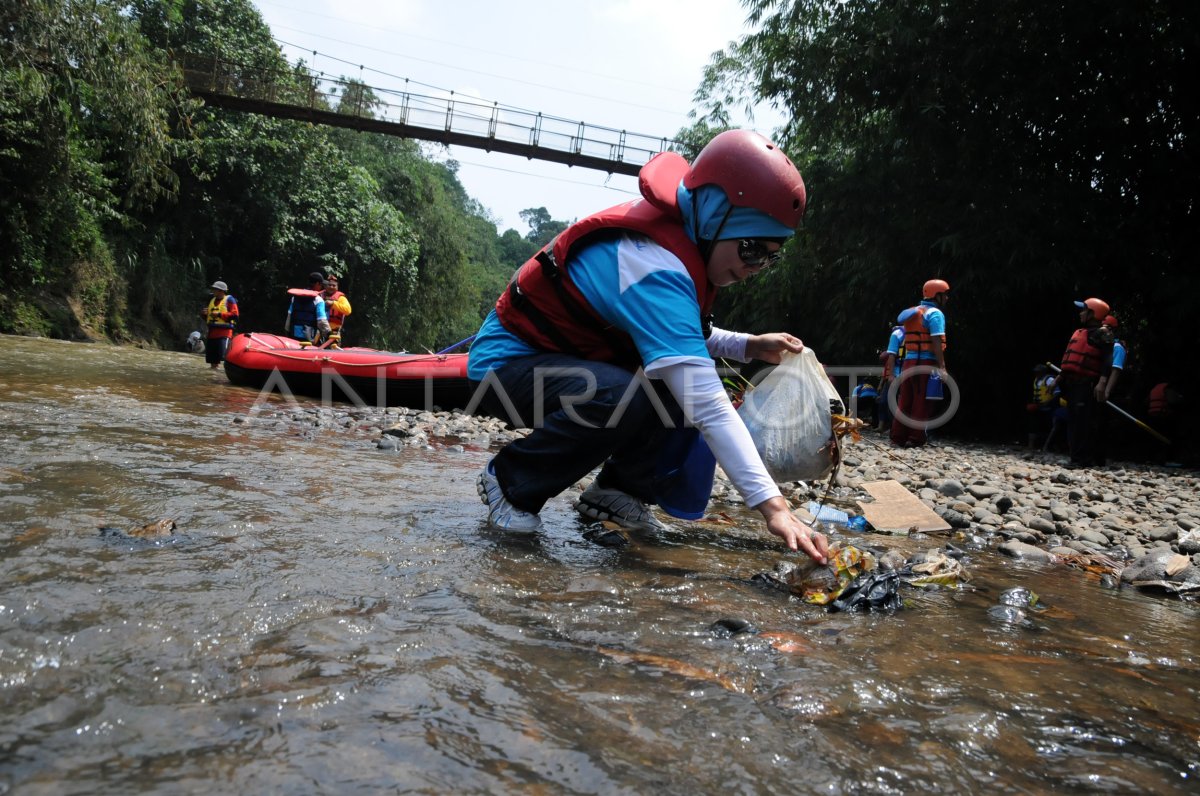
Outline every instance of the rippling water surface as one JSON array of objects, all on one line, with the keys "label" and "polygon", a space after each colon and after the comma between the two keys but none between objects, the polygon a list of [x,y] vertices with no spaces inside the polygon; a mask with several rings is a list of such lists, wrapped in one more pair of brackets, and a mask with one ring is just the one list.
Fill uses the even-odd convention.
[{"label": "rippling water surface", "polygon": [[[8,337],[0,338],[0,441],[8,455],[0,466],[0,793],[271,792],[891,793],[1196,792],[1200,766],[1200,612],[1195,604],[1104,588],[1078,571],[1015,563],[984,549],[970,550],[973,591],[906,592],[910,607],[891,616],[830,614],[746,582],[785,556],[746,512],[732,511],[735,527],[680,524],[618,552],[586,542],[567,495],[550,503],[541,537],[516,541],[485,530],[473,480],[489,452],[437,445],[431,450],[378,451],[370,421],[339,406],[320,412],[237,388],[190,355]],[[1049,606],[1023,628],[988,619],[1000,590],[1026,584]],[[168,516],[178,521],[177,534],[159,542],[99,533],[98,526],[127,528]],[[709,628],[719,619],[747,619],[763,633],[722,639]],[[910,552],[942,541],[869,536],[857,540]]]}]

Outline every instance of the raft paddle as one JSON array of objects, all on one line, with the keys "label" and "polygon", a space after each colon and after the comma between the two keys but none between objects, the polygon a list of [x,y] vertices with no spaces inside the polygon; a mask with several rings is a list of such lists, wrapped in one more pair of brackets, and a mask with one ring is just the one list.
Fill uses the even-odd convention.
[{"label": "raft paddle", "polygon": [[[1172,444],[1169,439],[1142,421],[1138,419],[1109,400],[1103,402],[1117,412],[1128,419],[1166,445]],[[1061,374],[1061,368],[1047,361],[1047,366],[1053,369],[1056,373]]]},{"label": "raft paddle", "polygon": [[446,348],[443,349],[437,352],[431,352],[435,355],[440,355],[448,353],[462,345],[472,342],[477,335],[474,334],[469,337],[459,341]]}]

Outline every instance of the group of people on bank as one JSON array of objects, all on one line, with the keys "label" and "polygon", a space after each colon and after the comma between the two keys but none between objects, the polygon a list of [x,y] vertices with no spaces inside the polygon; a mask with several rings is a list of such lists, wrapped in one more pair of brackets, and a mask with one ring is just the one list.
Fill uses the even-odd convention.
[{"label": "group of people on bank", "polygon": [[[1114,411],[1123,411],[1110,403],[1126,369],[1128,352],[1126,344],[1119,336],[1119,322],[1108,303],[1096,297],[1075,302],[1081,325],[1071,336],[1058,368],[1049,363],[1038,363],[1034,368],[1031,400],[1027,406],[1030,418],[1029,445],[1033,448],[1041,439],[1043,450],[1048,450],[1064,431],[1072,465],[1082,467],[1105,465],[1107,458],[1109,434],[1105,404],[1112,406]],[[1159,383],[1150,390],[1145,406],[1151,426],[1147,431],[1168,442],[1156,451],[1159,459],[1170,460],[1174,452],[1175,423],[1183,396],[1169,383]]]},{"label": "group of people on bank", "polygon": [[1107,302],[1097,297],[1074,302],[1079,313],[1080,326],[1072,335],[1064,352],[1051,393],[1057,393],[1065,404],[1065,416],[1071,464],[1077,466],[1100,466],[1106,463],[1106,449],[1103,431],[1105,416],[1103,406],[1108,401],[1125,365],[1125,345],[1116,338],[1117,320]]},{"label": "group of people on bank", "polygon": [[[1040,363],[1034,367],[1033,396],[1027,407],[1030,415],[1030,446],[1044,437],[1046,447],[1064,432],[1072,465],[1077,467],[1102,466],[1107,460],[1105,404],[1109,402],[1126,369],[1127,347],[1118,336],[1119,323],[1107,301],[1097,298],[1074,301],[1080,325],[1069,340],[1059,365]],[[893,444],[904,448],[926,444],[929,423],[944,395],[942,382],[947,378],[945,309],[950,289],[946,281],[932,278],[923,285],[921,302],[900,313],[890,333],[887,347],[881,354],[882,376],[865,380],[853,390],[857,412],[877,424],[878,431],[887,431]],[[1151,420],[1160,427],[1172,427],[1183,397],[1167,383],[1152,389],[1148,407]],[[889,392],[896,383],[895,417],[890,410]]]},{"label": "group of people on bank", "polygon": [[[348,298],[339,288],[338,276],[314,271],[308,275],[309,288],[294,288],[289,290],[290,299],[285,326],[285,332],[305,346],[340,347],[343,326],[352,309]],[[199,315],[207,326],[207,337],[202,345],[198,345],[200,334],[195,332],[189,337],[188,348],[198,351],[202,348],[210,368],[215,369],[224,361],[240,316],[238,300],[229,293],[227,282],[218,279],[210,287],[212,298]]]}]

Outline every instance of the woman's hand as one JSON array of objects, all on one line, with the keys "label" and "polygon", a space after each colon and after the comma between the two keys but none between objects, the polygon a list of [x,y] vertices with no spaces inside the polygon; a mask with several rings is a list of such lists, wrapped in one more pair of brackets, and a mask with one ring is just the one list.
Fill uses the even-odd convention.
[{"label": "woman's hand", "polygon": [[795,353],[801,352],[804,347],[802,340],[790,334],[781,332],[758,335],[751,335],[747,341],[746,348],[747,357],[777,364],[781,361],[781,352],[788,351]]},{"label": "woman's hand", "polygon": [[825,536],[799,520],[790,510],[785,499],[781,496],[776,496],[754,507],[765,517],[768,531],[784,540],[790,550],[803,552],[819,564],[827,563],[828,542]]}]

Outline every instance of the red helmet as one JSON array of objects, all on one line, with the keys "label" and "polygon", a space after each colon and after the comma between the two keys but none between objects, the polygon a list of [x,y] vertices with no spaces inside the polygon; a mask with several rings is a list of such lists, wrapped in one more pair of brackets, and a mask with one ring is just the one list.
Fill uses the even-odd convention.
[{"label": "red helmet", "polygon": [[1076,300],[1075,305],[1080,309],[1087,309],[1091,310],[1093,317],[1097,320],[1103,319],[1110,314],[1110,307],[1108,303],[1098,298],[1088,298],[1081,302]]},{"label": "red helmet", "polygon": [[923,299],[931,299],[941,293],[949,293],[950,287],[946,281],[939,279],[931,279],[924,283],[922,290]]},{"label": "red helmet", "polygon": [[1118,321],[1116,317],[1111,314],[1107,314],[1103,320],[1103,325],[1107,326],[1113,329],[1118,328]]},{"label": "red helmet", "polygon": [[699,153],[682,183],[690,191],[709,184],[720,186],[731,204],[737,207],[750,207],[793,229],[799,224],[806,208],[806,191],[801,175],[786,154],[762,135],[749,130],[730,130],[718,134]]}]

